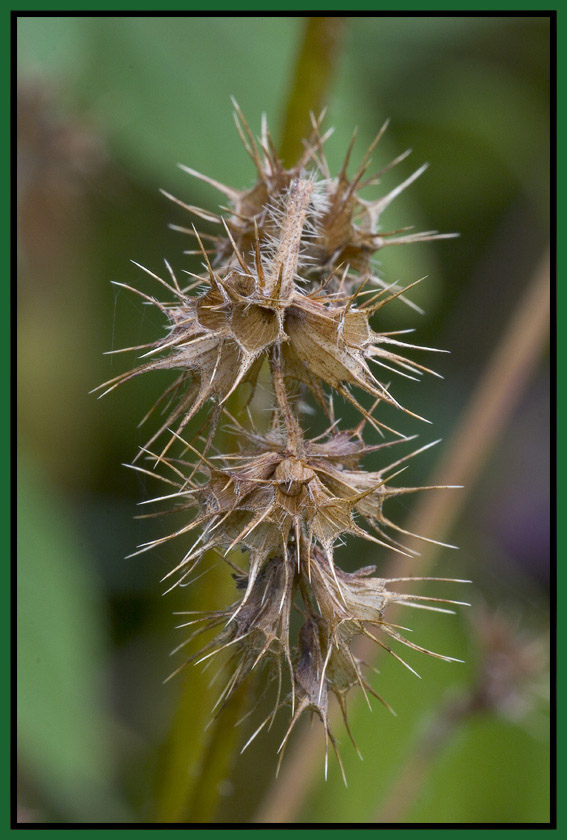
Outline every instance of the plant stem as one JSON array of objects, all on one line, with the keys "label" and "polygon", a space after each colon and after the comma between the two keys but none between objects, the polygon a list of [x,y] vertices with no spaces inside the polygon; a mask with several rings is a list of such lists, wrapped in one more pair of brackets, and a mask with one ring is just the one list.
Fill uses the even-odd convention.
[{"label": "plant stem", "polygon": [[309,17],[306,22],[303,40],[296,62],[294,76],[286,108],[283,132],[279,152],[285,166],[293,166],[303,151],[302,140],[310,135],[312,128],[310,117],[312,111],[317,117],[325,105],[333,74],[340,52],[340,43],[344,21],[342,17]]},{"label": "plant stem", "polygon": [[208,685],[210,678],[197,667],[188,666],[180,675],[183,681],[180,695],[160,761],[159,774],[153,818],[155,823],[176,823],[186,821],[187,802],[200,773],[200,758],[204,750],[205,728],[214,700]]},{"label": "plant stem", "polygon": [[[464,485],[464,489],[454,493],[424,495],[411,517],[408,530],[419,533],[424,529],[441,537],[450,532],[490,453],[501,435],[530,379],[548,340],[550,297],[549,283],[550,255],[546,250],[530,281],[463,414],[432,480],[432,484],[450,483]],[[304,725],[295,737],[287,760],[284,764],[277,783],[272,786],[252,822],[258,823],[292,822],[300,812],[312,786],[316,768],[321,762],[323,743],[320,732]],[[439,548],[427,543],[425,548],[421,547],[421,556],[415,559],[399,556],[392,565],[387,576],[396,577],[425,575]],[[364,639],[354,652],[363,660],[376,660],[378,653],[370,640]],[[340,713],[335,709],[334,720],[338,722]]]},{"label": "plant stem", "polygon": [[298,451],[302,442],[301,428],[297,419],[289,404],[283,374],[279,348],[274,348],[270,358],[270,365],[276,401],[279,410],[285,422],[288,439],[287,446],[297,455],[301,456],[303,453]]},{"label": "plant stem", "polygon": [[[211,674],[200,667],[189,664],[178,676],[183,682],[179,699],[161,757],[154,809],[153,821],[159,823],[204,822],[213,817],[221,794],[221,782],[227,778],[240,733],[234,726],[243,713],[241,707],[246,695],[243,685],[211,722],[211,715],[218,691],[211,683]],[[234,584],[230,576],[207,575],[199,591],[200,604],[217,604],[234,600]],[[236,447],[233,435],[220,431],[218,444],[227,452]],[[237,416],[242,406],[240,396],[236,394],[230,403],[231,412]],[[218,562],[218,555],[212,552],[205,555],[201,563]],[[197,652],[201,646],[197,638],[187,649],[187,655]],[[202,788],[206,778],[206,791]],[[190,603],[189,607],[198,608]]]},{"label": "plant stem", "polygon": [[192,791],[192,799],[187,811],[187,822],[203,823],[213,820],[218,806],[222,782],[228,778],[239,740],[240,733],[236,725],[246,710],[252,681],[248,679],[237,688],[216,719],[212,733],[202,757],[201,770]]},{"label": "plant stem", "polygon": [[[244,711],[248,694],[245,684],[241,686],[205,732],[205,727],[215,700],[209,678],[197,669],[190,667],[183,672],[184,684],[165,747],[159,784],[156,795],[155,822],[206,822],[213,819],[218,805],[221,782],[227,777],[238,742],[238,731],[233,727]],[[310,111],[319,112],[323,107],[338,54],[338,43],[343,18],[333,17],[313,17],[307,19],[303,42],[298,55],[293,81],[287,102],[281,151],[282,159],[293,164],[302,151],[302,139],[311,133]],[[285,421],[293,436],[301,440],[296,421],[291,412],[284,412]],[[276,396],[281,409],[288,405],[282,376],[276,383],[282,387]],[[219,445],[226,452],[230,451],[233,443],[227,434]],[[223,600],[217,584],[214,600]],[[279,359],[273,358],[272,365],[281,370]]]}]

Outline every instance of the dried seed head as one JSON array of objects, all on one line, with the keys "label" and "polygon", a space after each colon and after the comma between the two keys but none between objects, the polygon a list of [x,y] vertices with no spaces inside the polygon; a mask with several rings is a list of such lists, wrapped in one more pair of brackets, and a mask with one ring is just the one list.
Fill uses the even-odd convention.
[{"label": "dried seed head", "polygon": [[344,776],[344,772],[334,737],[330,729],[328,721],[328,697],[327,684],[323,677],[324,673],[324,652],[321,635],[324,634],[324,626],[319,617],[311,614],[304,623],[299,632],[298,653],[293,674],[295,696],[297,701],[295,711],[279,750],[282,754],[291,733],[300,716],[307,711],[316,712],[324,726],[326,746],[325,753],[325,777],[327,770],[328,739],[330,739],[340,764]]},{"label": "dried seed head", "polygon": [[246,576],[235,575],[237,588],[246,591],[246,595],[227,609],[205,613],[200,617],[178,626],[182,627],[195,624],[199,625],[192,635],[178,647],[183,647],[196,635],[223,626],[221,632],[201,650],[187,659],[174,673],[178,672],[188,664],[196,660],[201,662],[225,650],[229,650],[231,654],[231,675],[217,702],[219,710],[227,702],[238,687],[258,664],[271,666],[277,673],[281,684],[282,661],[287,662],[291,674],[292,670],[289,636],[290,614],[295,590],[295,564],[285,557],[277,556],[265,562],[250,588]]},{"label": "dried seed head", "polygon": [[[311,560],[311,582],[314,596],[322,616],[328,625],[331,641],[337,648],[349,646],[352,639],[359,635],[369,635],[383,647],[384,643],[369,633],[367,625],[377,628],[380,632],[408,647],[448,661],[454,661],[452,657],[434,653],[407,640],[394,625],[389,624],[385,616],[388,605],[396,603],[441,612],[453,612],[436,604],[456,605],[463,602],[427,596],[396,593],[386,589],[391,580],[371,576],[376,570],[375,566],[365,567],[353,573],[344,572],[338,567],[334,567],[331,574],[327,558],[315,547]],[[424,580],[418,578],[410,580]]]},{"label": "dried seed head", "polygon": [[[395,332],[381,333],[371,325],[371,317],[410,288],[388,287],[373,272],[371,255],[384,245],[438,238],[436,233],[392,235],[379,231],[381,215],[396,196],[423,172],[424,166],[389,193],[371,202],[360,198],[359,189],[377,183],[378,176],[364,180],[371,152],[383,133],[382,129],[352,179],[347,174],[352,142],[338,177],[331,177],[317,121],[300,162],[286,170],[275,152],[265,120],[257,143],[236,105],[237,128],[259,174],[257,183],[247,192],[227,187],[184,167],[225,194],[230,204],[227,218],[183,204],[194,216],[223,225],[220,234],[203,236],[193,229],[204,270],[183,287],[167,263],[167,280],[145,269],[170,295],[166,302],[139,292],[167,318],[166,336],[142,347],[142,364],[101,386],[109,390],[137,375],[156,370],[176,370],[179,376],[160,398],[166,418],[142,452],[153,462],[154,469],[134,468],[162,478],[174,490],[161,498],[189,517],[179,530],[141,546],[140,552],[200,529],[178,564],[165,577],[170,588],[186,582],[207,551],[218,551],[234,571],[238,597],[230,607],[204,613],[181,626],[194,625],[193,636],[214,631],[217,635],[187,661],[204,661],[225,650],[230,654],[231,673],[216,705],[220,710],[256,666],[270,665],[269,675],[278,677],[278,695],[274,709],[250,741],[283,705],[291,704],[291,720],[281,751],[303,711],[316,712],[336,752],[336,744],[328,723],[328,697],[335,693],[347,727],[346,696],[355,685],[384,702],[363,675],[363,665],[350,647],[357,636],[369,636],[403,663],[386,640],[448,660],[409,641],[387,617],[392,603],[450,613],[445,606],[461,602],[391,591],[389,580],[375,576],[376,565],[345,573],[335,563],[336,550],[347,535],[356,535],[386,550],[413,555],[401,540],[410,533],[390,519],[386,510],[389,498],[430,488],[398,487],[392,482],[408,460],[428,447],[422,447],[375,470],[365,470],[363,459],[408,439],[374,415],[381,402],[417,417],[394,397],[383,377],[396,373],[414,380],[430,369],[404,355],[431,349],[404,343]],[[245,428],[229,414],[227,399],[246,382],[252,395],[259,381],[267,385],[272,407],[268,430]],[[311,439],[303,433],[294,395],[308,391],[324,409],[332,424],[325,433]],[[355,406],[363,419],[350,431],[338,429],[332,402],[335,392]],[[232,421],[240,452],[216,450],[218,424],[225,415]],[[197,450],[181,433],[203,408],[208,429]],[[368,446],[362,436],[367,425],[394,438]],[[302,623],[296,645],[290,635],[292,609],[300,614]],[[233,551],[238,548],[249,555],[246,570],[235,565]],[[149,446],[166,431],[171,436],[158,455]],[[358,391],[373,396],[375,405],[369,411],[359,403]],[[368,283],[382,287],[366,298]],[[284,674],[290,685],[281,701]]]},{"label": "dried seed head", "polygon": [[[234,246],[240,266],[220,271],[213,270],[203,251],[207,273],[201,278],[206,289],[197,297],[182,289],[171,271],[171,285],[149,271],[174,297],[173,303],[164,303],[140,293],[167,315],[170,325],[167,336],[143,347],[152,359],[100,386],[107,392],[137,375],[155,370],[174,369],[182,374],[165,393],[164,398],[179,396],[177,402],[150,443],[165,430],[176,424],[178,434],[210,399],[220,408],[241,383],[248,382],[254,388],[262,361],[273,351],[281,361],[283,377],[305,384],[328,413],[330,409],[322,387],[328,386],[354,405],[379,430],[394,431],[368,414],[352,393],[353,388],[361,390],[412,415],[417,416],[400,404],[370,368],[371,362],[391,373],[413,378],[430,369],[401,355],[398,349],[431,350],[399,341],[390,334],[376,332],[370,327],[369,316],[399,295],[399,291],[388,295],[384,289],[357,309],[358,292],[346,296],[303,291],[297,270],[300,262],[301,232],[305,227],[312,187],[312,181],[299,179],[293,182],[287,194],[279,237],[262,253],[257,239],[253,261],[248,261]],[[211,425],[212,434],[217,427],[214,420]]]},{"label": "dried seed head", "polygon": [[[386,232],[380,230],[380,216],[398,195],[424,172],[428,165],[422,166],[395,188],[378,198],[370,201],[360,198],[360,189],[379,183],[381,176],[404,159],[409,151],[397,157],[379,172],[364,180],[372,152],[387,128],[386,122],[369,148],[353,177],[349,180],[347,172],[356,134],[354,134],[339,175],[332,179],[323,146],[331,131],[321,138],[320,131],[321,120],[313,120],[313,133],[305,143],[305,151],[294,167],[285,169],[275,150],[267,124],[264,119],[261,138],[257,141],[235,102],[236,125],[242,141],[257,170],[258,181],[250,190],[238,190],[220,183],[185,166],[180,166],[185,171],[216,188],[228,198],[231,212],[227,220],[167,196],[194,214],[208,221],[225,222],[230,233],[228,239],[222,235],[211,238],[216,245],[217,262],[226,263],[234,260],[234,244],[243,254],[252,249],[257,235],[262,243],[278,233],[277,207],[291,183],[309,167],[321,184],[317,230],[314,236],[305,236],[306,253],[312,261],[311,272],[315,278],[321,270],[329,271],[342,264],[348,264],[351,270],[366,275],[373,272],[371,260],[374,253],[387,245],[428,241],[455,235],[434,232],[408,233],[409,229]],[[188,233],[192,231],[178,228]]]},{"label": "dried seed head", "polygon": [[[196,471],[205,478],[203,483],[194,483],[195,466],[189,461],[160,459],[174,469],[175,477],[169,480],[179,491],[172,496],[178,500],[177,510],[197,510],[191,522],[169,536],[146,544],[140,551],[146,551],[169,539],[184,535],[198,527],[202,528],[201,536],[166,579],[178,575],[173,586],[185,581],[208,550],[217,549],[227,553],[238,546],[250,552],[249,592],[264,563],[275,554],[289,556],[290,546],[296,549],[298,567],[304,568],[308,576],[313,544],[319,544],[332,567],[335,544],[346,534],[352,534],[395,551],[407,553],[384,529],[404,531],[384,516],[383,507],[388,497],[417,491],[424,488],[399,488],[387,486],[386,474],[410,456],[398,460],[380,472],[366,472],[356,466],[367,452],[388,446],[365,447],[356,432],[335,434],[331,431],[326,439],[304,440],[302,436],[292,441],[281,426],[277,426],[252,449],[226,458],[202,459]],[[363,515],[377,536],[362,528],[355,522],[355,514]],[[253,443],[257,436],[247,435]]]}]

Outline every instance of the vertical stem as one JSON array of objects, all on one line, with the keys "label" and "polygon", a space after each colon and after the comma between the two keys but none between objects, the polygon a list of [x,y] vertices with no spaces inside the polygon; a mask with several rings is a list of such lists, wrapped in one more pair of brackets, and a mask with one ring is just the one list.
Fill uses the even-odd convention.
[{"label": "vertical stem", "polygon": [[202,756],[201,770],[192,791],[192,799],[186,813],[187,822],[203,823],[213,820],[217,809],[221,782],[228,777],[238,744],[240,732],[235,726],[245,713],[247,707],[251,681],[248,679],[238,687],[218,716],[214,723],[210,739]]},{"label": "vertical stem", "polygon": [[[178,708],[174,717],[166,745],[154,816],[156,822],[208,821],[213,818],[218,804],[220,782],[225,778],[233,758],[237,742],[234,725],[246,702],[247,693],[244,686],[239,689],[208,730],[204,732],[212,694],[206,677],[193,669],[184,672],[184,682]],[[311,134],[310,111],[319,112],[323,107],[339,52],[339,41],[344,19],[338,17],[308,17],[304,37],[298,56],[285,114],[281,151],[282,160],[292,166],[302,151],[302,138]],[[302,440],[301,429],[289,406],[279,358],[274,356],[271,362],[277,401],[293,445],[300,448]],[[275,277],[275,284],[289,278],[283,271]],[[309,200],[305,186],[299,200]],[[231,441],[225,439],[225,451],[230,451]]]},{"label": "vertical stem", "polygon": [[[226,777],[237,743],[237,736],[233,727],[245,702],[246,692],[242,686],[205,734],[204,730],[213,701],[208,679],[194,668],[183,673],[184,681],[178,708],[174,716],[165,748],[154,814],[156,822],[206,821],[213,818],[218,802],[220,781]],[[282,147],[282,157],[294,160],[302,150],[301,141],[311,130],[308,113],[322,108],[338,53],[338,38],[342,24],[342,18],[308,18],[303,42],[298,57],[286,110]],[[289,406],[279,358],[271,361],[277,401],[285,421],[291,445],[301,446],[301,429]],[[297,200],[301,206],[297,215],[304,217],[311,186],[306,184],[299,188]],[[275,283],[288,278],[289,271],[275,277]],[[231,441],[226,439],[224,449],[230,451]]]},{"label": "vertical stem", "polygon": [[283,302],[288,301],[293,292],[301,249],[300,245],[313,189],[313,182],[309,179],[298,179],[292,182],[288,194],[285,207],[285,218],[282,223],[278,239],[278,245],[270,265],[270,269],[266,279],[264,293],[266,297],[274,297]]},{"label": "vertical stem", "polygon": [[151,821],[158,823],[176,823],[185,821],[188,798],[199,776],[201,764],[201,758],[205,748],[205,729],[214,700],[212,692],[208,689],[209,677],[196,667],[188,666],[181,674],[182,684],[179,698],[159,762],[156,798]]},{"label": "vertical stem", "polygon": [[294,77],[287,104],[280,148],[280,154],[285,165],[293,166],[303,151],[302,140],[311,134],[310,112],[319,114],[325,105],[334,72],[340,52],[340,44],[344,21],[342,17],[311,17],[306,19],[304,37],[296,63]]},{"label": "vertical stem", "polygon": [[[178,675],[182,682],[181,691],[159,763],[159,780],[156,785],[156,796],[151,820],[158,823],[204,822],[214,818],[221,793],[221,784],[228,776],[241,732],[233,725],[244,715],[243,707],[247,694],[243,684],[211,723],[211,713],[219,691],[211,683],[211,673],[191,664]],[[234,583],[228,575],[222,578],[209,575],[206,584],[199,589],[201,604],[211,605],[229,603],[234,599]],[[233,436],[220,431],[218,445],[227,453],[236,448]],[[231,412],[238,415],[241,404],[239,396],[231,397]],[[196,653],[200,646],[196,639],[187,650],[187,654]],[[213,562],[218,561],[218,556],[212,553]],[[202,562],[209,560],[206,554]],[[203,789],[204,780],[208,788]]]},{"label": "vertical stem", "polygon": [[288,438],[287,444],[288,448],[292,450],[294,454],[301,457],[302,453],[301,451],[303,442],[301,428],[298,420],[291,408],[288,399],[284,381],[279,348],[274,346],[270,358],[270,365],[277,406],[285,422]]}]

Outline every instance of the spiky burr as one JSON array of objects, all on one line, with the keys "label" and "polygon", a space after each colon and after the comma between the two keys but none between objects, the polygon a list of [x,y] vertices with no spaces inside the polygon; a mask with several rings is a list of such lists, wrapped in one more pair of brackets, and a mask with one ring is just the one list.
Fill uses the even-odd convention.
[{"label": "spiky burr", "polygon": [[[313,710],[323,722],[327,743],[337,746],[328,724],[328,698],[336,695],[348,730],[346,696],[355,685],[377,696],[351,646],[356,637],[367,635],[412,670],[390,646],[391,642],[451,661],[410,641],[386,617],[391,603],[445,612],[458,601],[395,592],[388,587],[396,581],[378,577],[376,564],[348,573],[336,563],[336,552],[347,534],[362,538],[385,551],[415,554],[402,540],[411,535],[384,510],[392,497],[441,487],[400,487],[393,483],[408,459],[430,447],[431,443],[392,459],[389,449],[411,440],[379,418],[380,403],[423,421],[397,399],[387,378],[397,374],[414,379],[433,370],[414,358],[424,352],[442,352],[400,340],[398,332],[381,332],[374,322],[380,310],[412,288],[386,284],[375,272],[371,256],[386,245],[425,241],[453,234],[381,232],[380,218],[391,202],[425,170],[422,166],[396,188],[372,201],[361,199],[360,189],[377,184],[382,173],[365,179],[371,153],[386,128],[382,128],[351,179],[347,173],[354,137],[338,176],[331,177],[318,121],[313,119],[313,132],[297,165],[287,170],[279,160],[265,120],[258,142],[235,104],[237,129],[257,171],[257,181],[249,190],[236,190],[183,166],[186,171],[220,190],[230,202],[225,214],[215,214],[173,199],[197,218],[221,226],[215,235],[181,227],[195,238],[204,269],[184,285],[166,262],[166,277],[143,268],[167,293],[166,301],[137,292],[163,312],[167,334],[144,346],[140,364],[102,386],[105,393],[134,377],[152,371],[173,369],[178,375],[159,401],[165,404],[166,418],[139,452],[151,460],[151,471],[135,464],[135,469],[161,477],[170,490],[158,499],[188,516],[185,524],[172,533],[141,546],[139,552],[150,550],[170,539],[191,540],[175,567],[165,577],[169,589],[187,582],[208,551],[218,552],[234,572],[235,602],[194,616],[179,626],[193,626],[192,635],[217,630],[201,652],[188,658],[181,666],[228,652],[227,681],[216,705],[217,713],[256,666],[266,666],[267,680],[277,677],[278,689],[274,710],[252,737],[284,706],[291,707],[291,719],[281,750],[302,712]],[[252,395],[262,372],[270,383],[271,417],[268,427],[243,426],[231,416],[229,398],[246,384]],[[312,397],[328,417],[329,428],[321,436],[310,438],[303,427],[298,398]],[[362,418],[355,429],[343,430],[335,412],[334,395],[354,406]],[[219,423],[229,422],[241,449],[236,453],[217,449]],[[203,417],[208,432],[189,441],[184,434],[196,416]],[[388,458],[381,469],[368,470],[363,462],[372,452]],[[372,446],[363,441],[368,426],[384,438]],[[244,569],[234,561],[234,550],[240,548],[247,556]],[[292,636],[292,614],[301,617],[297,640]],[[387,169],[405,159],[402,154]]]}]

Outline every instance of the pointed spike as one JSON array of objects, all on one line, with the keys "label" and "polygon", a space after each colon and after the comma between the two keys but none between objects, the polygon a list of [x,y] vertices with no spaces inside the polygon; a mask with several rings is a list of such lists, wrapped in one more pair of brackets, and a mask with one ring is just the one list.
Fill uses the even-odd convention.
[{"label": "pointed spike", "polygon": [[338,176],[339,183],[347,180],[347,170],[354,145],[357,135],[358,130],[355,126],[345,157],[345,158]]},{"label": "pointed spike", "polygon": [[232,201],[237,200],[241,193],[237,190],[228,186],[185,165],[178,162],[177,166],[190,175],[212,186],[220,192],[227,196]]},{"label": "pointed spike", "polygon": [[222,222],[226,232],[229,240],[233,248],[234,253],[241,267],[246,274],[250,273],[249,267],[247,265],[241,253],[240,252],[236,243],[224,218],[223,217]]},{"label": "pointed spike", "polygon": [[256,167],[260,178],[264,183],[266,176],[254,137],[246,120],[235,98],[231,95],[231,101],[234,108],[234,119],[238,133],[246,151],[250,156]]},{"label": "pointed spike", "polygon": [[425,163],[404,181],[382,198],[372,204],[372,210],[376,215],[380,215],[393,201],[399,195],[418,178],[425,172],[429,165],[428,163]]},{"label": "pointed spike", "polygon": [[217,214],[214,214],[192,205],[189,205],[176,198],[176,197],[161,188],[160,192],[167,198],[181,207],[194,215],[196,215],[206,221],[214,223],[219,223],[222,217]]}]

